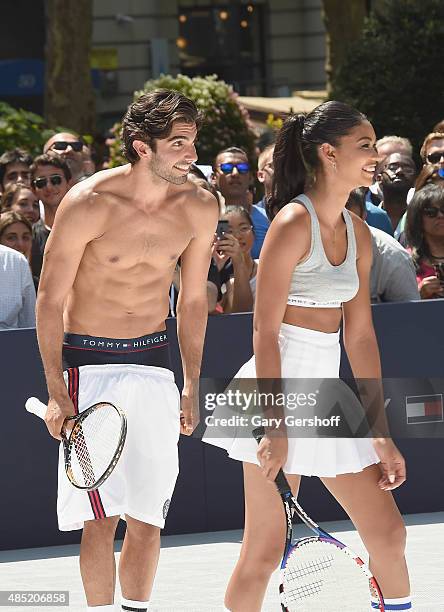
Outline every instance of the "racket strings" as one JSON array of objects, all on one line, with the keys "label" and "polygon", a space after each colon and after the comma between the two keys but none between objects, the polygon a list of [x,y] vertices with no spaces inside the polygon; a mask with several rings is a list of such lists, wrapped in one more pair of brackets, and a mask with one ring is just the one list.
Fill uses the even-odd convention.
[{"label": "racket strings", "polygon": [[122,445],[122,417],[115,407],[109,404],[102,403],[98,405],[74,426],[69,440],[70,450],[70,460],[71,480],[76,484],[82,487],[91,487],[98,482],[111,466]]},{"label": "racket strings", "polygon": [[349,610],[355,612],[369,612],[372,592],[368,574],[355,560],[352,553],[345,548],[341,549],[330,541],[326,541],[319,538],[308,538],[298,542],[289,554],[281,574],[281,592],[282,602],[289,612],[321,612],[336,612],[340,610]]},{"label": "racket strings", "polygon": [[288,576],[289,580],[297,580],[310,575],[315,574],[319,572],[330,568],[333,562],[333,557],[331,555],[311,561],[302,567],[300,566],[294,567],[290,566],[286,569],[286,573]]},{"label": "racket strings", "polygon": [[84,486],[92,486],[96,480],[88,449],[81,425],[79,424],[79,429],[73,443],[77,461],[82,474],[83,482]]}]

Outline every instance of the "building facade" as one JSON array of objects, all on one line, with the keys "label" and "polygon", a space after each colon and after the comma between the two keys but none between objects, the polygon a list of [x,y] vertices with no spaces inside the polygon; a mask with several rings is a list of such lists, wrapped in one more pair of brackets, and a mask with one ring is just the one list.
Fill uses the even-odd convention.
[{"label": "building facade", "polygon": [[94,13],[93,22],[92,60],[97,76],[97,112],[105,123],[120,115],[131,100],[134,91],[141,88],[146,81],[163,73],[182,73],[191,76],[216,73],[221,78],[232,84],[239,94],[249,96],[289,96],[295,90],[325,89],[325,31],[322,19],[322,0],[258,0],[254,2],[203,0],[105,0],[93,0]]}]

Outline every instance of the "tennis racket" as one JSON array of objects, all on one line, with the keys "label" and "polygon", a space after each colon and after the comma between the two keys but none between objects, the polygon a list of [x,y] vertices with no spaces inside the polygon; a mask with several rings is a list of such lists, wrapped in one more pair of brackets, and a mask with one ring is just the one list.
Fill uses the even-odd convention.
[{"label": "tennis racket", "polygon": [[[381,612],[385,610],[383,597],[376,580],[362,560],[344,544],[320,528],[304,511],[294,497],[282,468],[276,477],[275,482],[284,506],[287,526],[284,553],[280,569],[280,593],[282,612],[336,612],[340,611],[361,612],[368,612],[372,607]],[[305,525],[314,532],[315,536],[303,538],[292,542],[293,519],[295,513]],[[258,443],[265,434],[264,428],[257,428],[252,432]]]},{"label": "tennis racket", "polygon": [[[72,485],[79,489],[90,491],[97,489],[107,479],[114,469],[121,455],[125,443],[127,428],[126,416],[119,408],[108,402],[101,402],[95,404],[83,411],[78,415],[70,416],[65,419],[61,432],[64,452],[64,458],[66,474]],[[47,406],[34,397],[27,399],[25,406],[28,411],[43,419],[47,410]]]}]

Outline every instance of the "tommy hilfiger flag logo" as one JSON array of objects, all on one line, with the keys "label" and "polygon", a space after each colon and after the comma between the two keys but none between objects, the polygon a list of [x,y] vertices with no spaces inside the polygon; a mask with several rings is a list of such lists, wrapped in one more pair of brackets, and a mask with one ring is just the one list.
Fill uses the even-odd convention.
[{"label": "tommy hilfiger flag logo", "polygon": [[407,424],[417,424],[435,422],[441,422],[444,420],[443,403],[443,397],[440,393],[436,395],[420,396],[406,396],[406,412]]}]

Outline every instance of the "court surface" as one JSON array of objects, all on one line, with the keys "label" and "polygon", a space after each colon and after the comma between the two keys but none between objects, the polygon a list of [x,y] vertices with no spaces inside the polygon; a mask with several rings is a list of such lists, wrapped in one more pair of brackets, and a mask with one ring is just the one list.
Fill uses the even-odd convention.
[{"label": "court surface", "polygon": [[[225,586],[238,555],[242,531],[217,532],[163,537],[159,566],[151,602],[150,612],[221,612]],[[7,610],[14,612],[43,612],[58,611],[80,612],[86,609],[78,565],[78,545],[11,551],[0,551],[0,590],[70,590],[70,607],[12,606],[0,607],[0,611]],[[414,597],[414,610],[425,612],[444,612],[444,557],[443,553],[444,535],[444,512],[427,514],[407,515],[408,544],[407,555]],[[349,521],[322,523],[323,528],[337,536],[359,553],[364,555],[363,548],[357,535]],[[274,573],[262,612],[279,612],[277,593],[278,574]],[[304,527],[296,526],[296,536],[308,535]],[[120,550],[120,542],[116,542],[116,551]]]}]

